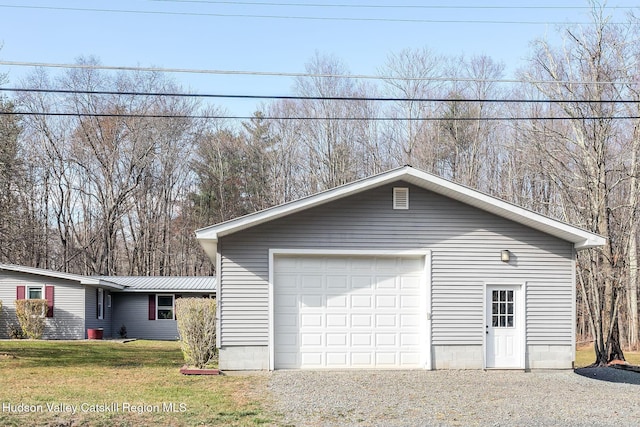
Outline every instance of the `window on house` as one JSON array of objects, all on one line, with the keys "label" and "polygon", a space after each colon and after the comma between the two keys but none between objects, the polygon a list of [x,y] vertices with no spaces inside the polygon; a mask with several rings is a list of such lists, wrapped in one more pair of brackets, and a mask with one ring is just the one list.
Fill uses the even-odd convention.
[{"label": "window on house", "polygon": [[27,289],[27,299],[43,299],[43,291],[41,286],[29,286]]},{"label": "window on house", "polygon": [[97,291],[97,318],[100,319],[104,319],[104,291],[102,288],[98,288]]},{"label": "window on house", "polygon": [[509,328],[514,327],[514,318],[515,320],[514,309],[515,304],[514,297],[514,290],[494,290],[492,293],[492,326],[498,328]]},{"label": "window on house", "polygon": [[174,320],[174,295],[157,295],[157,305],[156,303],[157,311],[157,319],[167,319]]}]

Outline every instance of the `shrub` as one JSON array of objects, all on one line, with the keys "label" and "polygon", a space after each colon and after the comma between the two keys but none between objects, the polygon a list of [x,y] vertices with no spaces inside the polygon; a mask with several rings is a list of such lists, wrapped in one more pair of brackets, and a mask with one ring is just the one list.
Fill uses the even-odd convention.
[{"label": "shrub", "polygon": [[16,315],[23,332],[28,338],[35,339],[41,339],[45,328],[45,316],[47,309],[47,300],[43,299],[30,299],[26,300],[15,300]]},{"label": "shrub", "polygon": [[208,365],[217,361],[216,336],[216,300],[205,298],[181,298],[176,300],[175,306],[180,343],[183,354],[187,363],[200,369],[204,368]]},{"label": "shrub", "polygon": [[18,325],[13,324],[9,326],[9,337],[12,339],[22,339],[26,338],[21,327]]},{"label": "shrub", "polygon": [[127,329],[125,325],[123,323],[120,328],[118,332],[119,335],[121,339],[123,339],[127,338]]}]

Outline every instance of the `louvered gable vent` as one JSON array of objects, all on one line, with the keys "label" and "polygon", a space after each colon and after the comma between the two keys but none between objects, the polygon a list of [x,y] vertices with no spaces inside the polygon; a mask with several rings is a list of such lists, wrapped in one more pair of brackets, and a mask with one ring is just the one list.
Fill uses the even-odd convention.
[{"label": "louvered gable vent", "polygon": [[409,209],[409,188],[395,187],[393,190],[393,209]]}]

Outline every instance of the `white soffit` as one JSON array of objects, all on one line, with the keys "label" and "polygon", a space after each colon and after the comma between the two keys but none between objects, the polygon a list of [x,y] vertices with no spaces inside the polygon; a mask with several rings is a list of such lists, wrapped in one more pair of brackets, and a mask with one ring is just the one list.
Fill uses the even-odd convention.
[{"label": "white soffit", "polygon": [[279,218],[393,182],[401,180],[436,193],[554,236],[574,244],[576,249],[584,249],[605,245],[605,238],[585,230],[540,214],[462,185],[444,179],[408,166],[396,169],[281,205],[231,220],[195,231],[196,236],[210,256],[214,245],[218,238]]}]

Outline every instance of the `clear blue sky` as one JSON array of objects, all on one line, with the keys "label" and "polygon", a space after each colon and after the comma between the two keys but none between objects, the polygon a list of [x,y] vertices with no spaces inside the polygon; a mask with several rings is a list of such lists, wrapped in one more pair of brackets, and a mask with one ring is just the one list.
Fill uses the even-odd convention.
[{"label": "clear blue sky", "polygon": [[[196,0],[113,0],[109,1],[87,0],[0,0],[0,41],[5,44],[0,53],[0,60],[53,63],[74,63],[77,57],[95,55],[106,66],[154,66],[170,68],[294,72],[302,72],[315,51],[335,55],[346,63],[352,74],[374,74],[383,65],[388,54],[406,48],[428,47],[437,52],[449,55],[467,55],[485,54],[507,65],[508,76],[522,64],[529,51],[529,43],[536,38],[556,38],[556,23],[590,21],[586,0],[533,1],[495,0],[482,2],[467,0],[418,1],[414,0],[258,0],[245,2]],[[177,82],[199,93],[282,95],[291,94],[292,78],[281,77],[231,76],[174,74]],[[617,7],[638,7],[637,1],[615,0],[607,2],[615,21],[623,21],[627,9],[613,9]],[[31,68],[0,65],[0,73],[9,73],[10,86],[18,86],[21,78]],[[232,114],[247,114],[253,111],[256,100],[228,103],[227,110]],[[544,8],[512,8],[515,6],[548,6]]]}]

